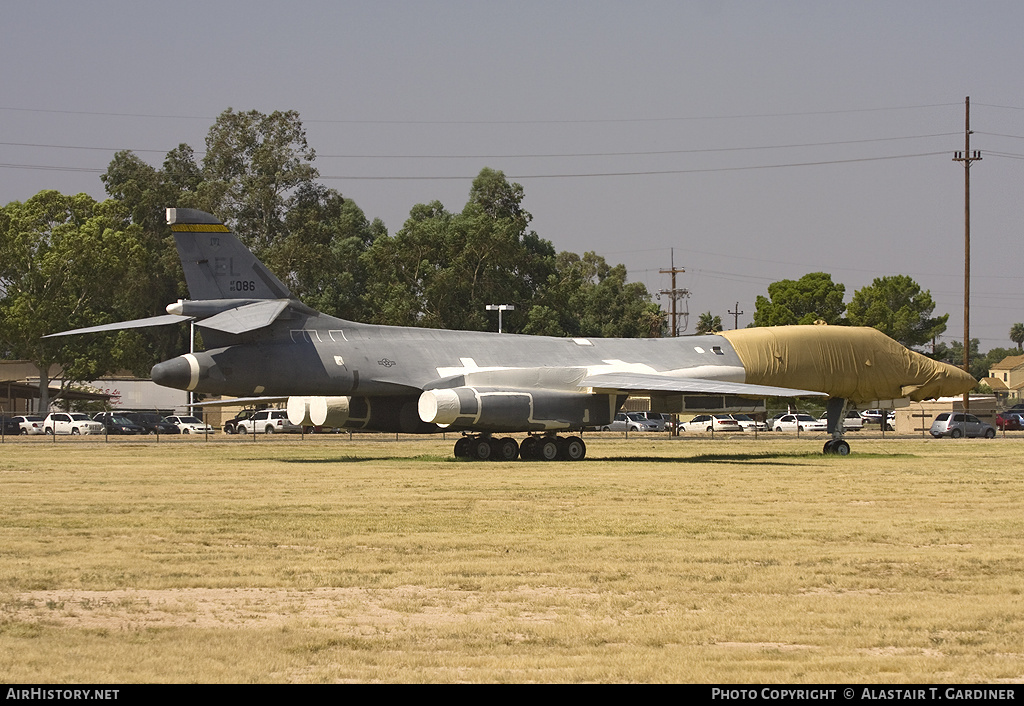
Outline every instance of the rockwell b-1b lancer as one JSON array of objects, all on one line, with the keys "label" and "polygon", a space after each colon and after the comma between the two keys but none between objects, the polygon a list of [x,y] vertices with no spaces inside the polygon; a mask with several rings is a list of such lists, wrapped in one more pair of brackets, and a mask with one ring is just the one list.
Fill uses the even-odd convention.
[{"label": "rockwell b-1b lancer", "polygon": [[[873,329],[832,326],[792,326],[736,330],[714,335],[653,339],[564,338],[372,325],[333,318],[304,305],[215,217],[193,209],[166,210],[191,297],[169,305],[165,316],[81,329],[56,335],[132,328],[195,320],[207,348],[153,366],[151,379],[163,386],[212,395],[287,399],[289,419],[296,424],[406,433],[464,432],[455,445],[456,456],[483,459],[583,460],[587,451],[578,431],[610,423],[629,395],[649,395],[653,412],[694,412],[751,411],[766,397],[827,397],[829,439],[824,448],[825,453],[848,454],[841,423],[848,403],[867,403],[871,406],[964,393],[976,386],[973,376],[913,352]],[[507,435],[515,432],[528,434],[521,443]]]}]

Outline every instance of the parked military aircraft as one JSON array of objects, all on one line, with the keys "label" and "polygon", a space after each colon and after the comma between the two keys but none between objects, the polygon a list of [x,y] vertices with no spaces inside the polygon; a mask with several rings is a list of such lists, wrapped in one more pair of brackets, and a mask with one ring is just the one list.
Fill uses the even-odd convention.
[{"label": "parked military aircraft", "polygon": [[[917,399],[960,394],[974,387],[976,381],[962,370],[917,355],[873,329],[827,326],[800,326],[737,330],[716,335],[655,339],[563,338],[371,325],[329,317],[301,303],[215,216],[191,209],[167,209],[191,298],[169,305],[165,316],[81,329],[54,335],[114,330],[195,320],[207,349],[159,363],[152,370],[152,379],[160,385],[207,394],[287,400],[292,423],[409,433],[465,432],[455,445],[455,455],[480,459],[584,459],[587,446],[574,432],[609,424],[629,394],[650,396],[653,411],[693,413],[754,410],[765,397],[828,396],[829,438],[824,452],[846,455],[850,448],[842,438],[842,420],[848,402],[885,406],[903,398]],[[503,434],[527,432],[521,443]]]}]

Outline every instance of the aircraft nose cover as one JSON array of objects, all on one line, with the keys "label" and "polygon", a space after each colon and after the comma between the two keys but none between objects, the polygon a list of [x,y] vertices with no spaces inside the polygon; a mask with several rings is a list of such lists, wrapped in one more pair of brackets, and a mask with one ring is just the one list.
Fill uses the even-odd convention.
[{"label": "aircraft nose cover", "polygon": [[182,390],[192,390],[198,382],[199,367],[194,356],[186,355],[156,364],[151,371],[151,379],[159,385]]},{"label": "aircraft nose cover", "polygon": [[783,326],[733,330],[722,333],[736,351],[746,369],[746,382],[820,391],[857,402],[908,397],[915,401],[943,396],[962,395],[977,385],[973,376],[953,366],[933,360],[910,350],[873,328],[832,326]]}]

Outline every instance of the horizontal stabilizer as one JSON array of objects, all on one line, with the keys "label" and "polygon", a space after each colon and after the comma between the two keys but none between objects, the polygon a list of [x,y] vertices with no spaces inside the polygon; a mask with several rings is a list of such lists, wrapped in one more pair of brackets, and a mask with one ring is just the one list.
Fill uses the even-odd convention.
[{"label": "horizontal stabilizer", "polygon": [[263,328],[274,322],[290,305],[289,300],[265,300],[227,310],[198,322],[198,326],[231,334],[239,334]]},{"label": "horizontal stabilizer", "polygon": [[123,322],[94,326],[50,334],[42,338],[50,338],[71,335],[102,332],[167,325],[193,320],[193,317],[170,314],[156,316]]},{"label": "horizontal stabilizer", "polygon": [[664,375],[637,373],[606,373],[587,377],[579,383],[580,387],[586,387],[633,392],[641,391],[728,395],[759,398],[764,397],[827,397],[825,393],[813,391],[771,386],[692,378],[682,378]]}]

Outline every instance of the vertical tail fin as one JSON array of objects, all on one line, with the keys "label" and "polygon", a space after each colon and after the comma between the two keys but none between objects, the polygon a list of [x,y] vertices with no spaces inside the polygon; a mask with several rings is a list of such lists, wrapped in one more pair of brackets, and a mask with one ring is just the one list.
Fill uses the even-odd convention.
[{"label": "vertical tail fin", "polygon": [[214,216],[199,210],[180,208],[167,208],[167,221],[173,233],[192,300],[225,299],[290,299],[292,295],[286,286],[266,268],[234,234]]}]

